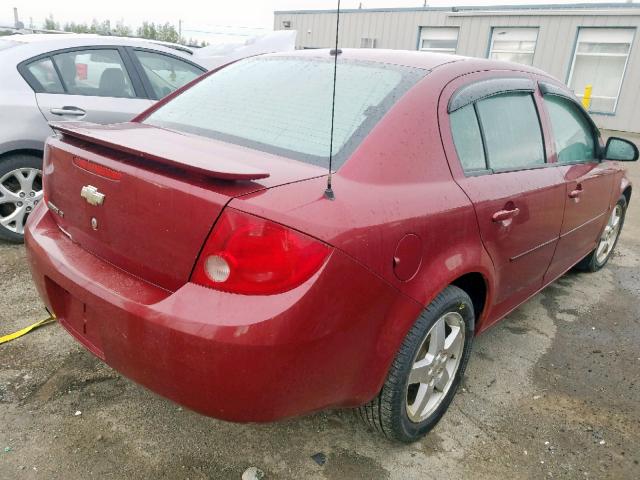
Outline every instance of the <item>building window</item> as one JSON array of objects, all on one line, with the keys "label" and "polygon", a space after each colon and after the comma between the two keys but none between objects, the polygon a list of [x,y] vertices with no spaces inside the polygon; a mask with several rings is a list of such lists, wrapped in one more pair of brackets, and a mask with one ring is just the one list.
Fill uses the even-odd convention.
[{"label": "building window", "polygon": [[538,28],[493,28],[492,32],[489,58],[497,60],[508,61],[528,65],[532,65],[538,34]]},{"label": "building window", "polygon": [[377,40],[378,39],[372,38],[361,38],[361,41],[360,48],[376,48]]},{"label": "building window", "polygon": [[420,32],[419,50],[424,51],[442,53],[450,53],[455,54],[457,48],[459,27],[421,27]]},{"label": "building window", "polygon": [[579,31],[568,83],[578,97],[582,98],[586,85],[592,85],[592,91],[590,111],[605,113],[611,113],[615,111],[628,59],[630,48],[634,38],[635,28],[580,28]]}]

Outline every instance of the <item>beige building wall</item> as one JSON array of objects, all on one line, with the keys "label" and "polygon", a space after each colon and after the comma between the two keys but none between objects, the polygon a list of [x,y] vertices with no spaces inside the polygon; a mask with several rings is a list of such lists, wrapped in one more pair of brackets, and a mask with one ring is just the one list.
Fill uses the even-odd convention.
[{"label": "beige building wall", "polygon": [[[417,50],[421,27],[438,26],[459,26],[457,54],[478,57],[488,57],[492,27],[538,27],[538,36],[533,61],[533,65],[549,73],[563,82],[568,82],[579,27],[627,27],[640,29],[640,6],[622,4],[616,8],[607,6],[574,8],[561,7],[544,9],[503,7],[491,10],[427,8],[342,10],[340,21],[340,46],[346,48],[359,48],[363,38],[375,39],[375,48]],[[640,35],[636,34],[633,40],[615,114],[592,114],[600,128],[640,133]],[[298,31],[297,48],[329,48],[335,40],[336,11],[289,11],[274,13],[274,29],[290,28]]]}]

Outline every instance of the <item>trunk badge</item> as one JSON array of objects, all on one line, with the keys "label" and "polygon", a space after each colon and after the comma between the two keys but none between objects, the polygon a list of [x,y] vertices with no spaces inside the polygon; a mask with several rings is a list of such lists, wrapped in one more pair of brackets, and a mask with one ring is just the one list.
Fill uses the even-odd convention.
[{"label": "trunk badge", "polygon": [[47,204],[48,208],[53,212],[62,218],[64,217],[64,212],[56,206],[50,201],[48,201]]},{"label": "trunk badge", "polygon": [[97,230],[98,228],[98,222],[96,218],[94,217],[92,217],[91,220],[91,226],[93,230]]},{"label": "trunk badge", "polygon": [[102,205],[104,201],[105,195],[99,192],[97,188],[91,185],[87,185],[82,187],[80,195],[83,198],[91,205],[96,206]]}]

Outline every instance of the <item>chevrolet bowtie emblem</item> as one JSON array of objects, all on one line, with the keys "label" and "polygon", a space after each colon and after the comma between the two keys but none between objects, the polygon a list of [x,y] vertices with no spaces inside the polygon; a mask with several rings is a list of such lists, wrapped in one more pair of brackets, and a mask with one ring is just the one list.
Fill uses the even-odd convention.
[{"label": "chevrolet bowtie emblem", "polygon": [[82,187],[80,196],[85,199],[90,205],[98,206],[103,204],[105,196],[104,194],[99,192],[97,188],[91,185],[87,185]]}]

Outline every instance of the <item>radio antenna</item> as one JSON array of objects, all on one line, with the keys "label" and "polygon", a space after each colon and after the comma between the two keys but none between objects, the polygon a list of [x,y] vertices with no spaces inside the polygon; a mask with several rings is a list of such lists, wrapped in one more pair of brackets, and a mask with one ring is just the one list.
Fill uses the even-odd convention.
[{"label": "radio antenna", "polygon": [[325,191],[325,197],[334,201],[335,197],[332,187],[332,173],[333,151],[334,124],[335,112],[336,83],[337,73],[337,62],[338,56],[341,52],[338,47],[339,41],[339,29],[340,7],[340,0],[338,0],[337,7],[336,25],[335,48],[330,51],[330,55],[334,55],[333,84],[331,117],[330,145],[329,152],[329,172],[327,180],[327,187]]}]

